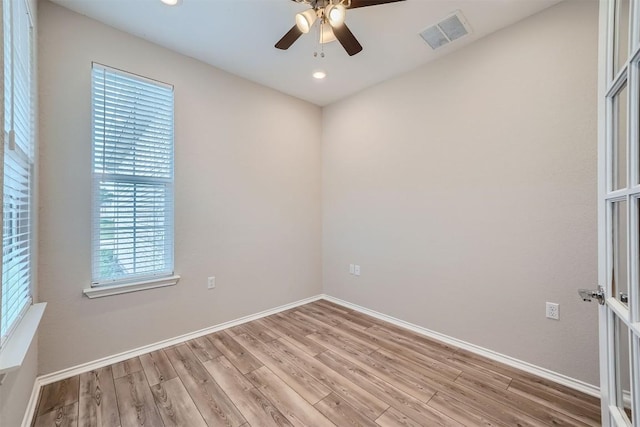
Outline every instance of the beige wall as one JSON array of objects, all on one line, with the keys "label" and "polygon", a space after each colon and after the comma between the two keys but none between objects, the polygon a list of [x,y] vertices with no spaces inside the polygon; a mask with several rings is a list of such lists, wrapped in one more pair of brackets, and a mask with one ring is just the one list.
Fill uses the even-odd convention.
[{"label": "beige wall", "polygon": [[[40,333],[40,373],[47,373],[320,293],[327,293],[467,341],[593,383],[597,383],[596,310],[580,302],[574,290],[596,283],[596,220],[595,205],[597,8],[595,2],[566,2],[501,31],[436,62],[325,108],[322,121],[320,109],[215,69],[44,1],[41,7],[40,51],[41,173],[40,299],[50,303]],[[93,300],[81,296],[90,279],[90,119],[89,96],[91,60],[175,84],[176,95],[176,271],[183,276],[178,286]],[[544,319],[544,301],[561,303],[561,321]],[[362,277],[348,275],[348,263],[362,265]],[[320,134],[322,138],[322,219],[320,215]],[[206,291],[206,276],[217,276],[217,290]],[[321,220],[324,228],[322,254],[320,250]]]},{"label": "beige wall", "polygon": [[[40,3],[40,125],[41,141],[40,254],[40,298],[49,303],[40,332],[40,373],[48,373],[321,293],[321,255],[320,158],[321,110],[315,106],[252,83],[44,1]],[[81,294],[91,281],[90,238],[91,151],[90,76],[92,60],[175,85],[176,202],[175,251],[176,273],[183,277],[177,286],[91,300]],[[206,278],[215,274],[217,289],[206,290]]]},{"label": "beige wall", "polygon": [[[38,335],[36,335],[26,355],[22,365],[19,369],[8,374],[0,388],[0,426],[19,426],[22,421],[34,384],[38,371]],[[36,41],[38,28],[37,9],[37,0],[28,0],[31,10],[34,27],[34,46],[37,52]],[[37,287],[34,282],[33,291],[34,301],[38,301]],[[38,190],[37,185],[34,189],[35,208],[37,212],[37,194]],[[37,243],[37,217],[33,238]],[[31,254],[37,264],[37,247]],[[0,68],[0,81],[4,80],[3,73],[3,64]],[[0,135],[0,147],[5,147],[1,139],[4,135]],[[0,107],[0,123],[3,123],[2,114]],[[37,281],[37,272],[35,272],[33,281]],[[33,67],[37,70],[37,59]],[[37,181],[37,165],[35,166]],[[0,85],[0,92],[4,86]],[[2,60],[0,54],[0,65]],[[33,56],[37,58],[37,54]]]},{"label": "beige wall", "polygon": [[[438,61],[323,109],[323,280],[326,293],[466,341],[594,384],[598,384],[597,307],[580,302],[575,290],[597,284],[596,223],[596,147],[597,5],[595,1],[568,1],[537,14]],[[545,319],[545,301],[560,303],[560,321]],[[361,264],[362,274],[359,278],[348,274],[349,263]]]}]

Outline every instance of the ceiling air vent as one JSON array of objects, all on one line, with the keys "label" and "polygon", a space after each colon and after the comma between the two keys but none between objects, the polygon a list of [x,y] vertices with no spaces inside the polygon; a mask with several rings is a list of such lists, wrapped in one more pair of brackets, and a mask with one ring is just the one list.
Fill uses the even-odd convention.
[{"label": "ceiling air vent", "polygon": [[471,33],[471,30],[461,11],[459,9],[436,24],[430,26],[420,33],[420,35],[429,45],[434,50]]}]

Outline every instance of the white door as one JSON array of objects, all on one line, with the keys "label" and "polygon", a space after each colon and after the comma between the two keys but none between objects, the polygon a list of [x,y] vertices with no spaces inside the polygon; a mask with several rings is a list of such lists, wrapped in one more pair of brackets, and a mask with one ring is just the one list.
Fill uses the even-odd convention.
[{"label": "white door", "polygon": [[600,368],[602,403],[602,421],[604,426],[640,426],[640,158],[639,135],[640,109],[640,0],[600,0],[599,140],[598,147],[599,167],[598,215],[599,231],[599,279],[601,293],[592,295],[601,297],[599,306]]}]

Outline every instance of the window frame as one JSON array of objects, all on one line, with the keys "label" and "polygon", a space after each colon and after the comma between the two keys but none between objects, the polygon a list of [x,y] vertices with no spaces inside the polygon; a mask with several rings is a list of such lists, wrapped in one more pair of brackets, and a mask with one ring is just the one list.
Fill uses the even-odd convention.
[{"label": "window frame", "polygon": [[[91,171],[92,187],[91,210],[92,223],[91,236],[91,266],[92,274],[91,287],[83,291],[87,297],[93,298],[162,287],[176,285],[180,277],[175,272],[175,225],[174,221],[175,211],[175,93],[174,86],[157,80],[95,62],[92,62],[91,67]],[[170,273],[166,270],[120,278],[115,277],[100,280],[95,276],[97,259],[96,251],[100,250],[99,222],[101,218],[99,196],[99,184],[105,177],[111,178],[114,183],[128,175],[96,172],[96,142],[94,132],[96,128],[96,114],[94,102],[96,80],[94,74],[96,69],[111,73],[144,83],[171,90],[171,131],[170,178],[161,178],[130,176],[126,178],[141,184],[147,184],[155,186],[165,185],[169,199],[165,205],[169,210],[166,217],[167,224],[164,230],[170,235],[164,251],[169,251]]]},{"label": "window frame", "polygon": [[[0,51],[2,55],[1,65],[2,69],[2,113],[0,117],[3,126],[2,133],[2,148],[0,153],[3,159],[0,177],[2,203],[1,216],[3,235],[3,250],[0,256],[0,275],[3,279],[0,283],[0,351],[3,355],[16,352],[12,343],[12,337],[22,329],[23,320],[34,306],[33,296],[35,291],[36,273],[34,266],[36,242],[35,240],[37,207],[35,198],[37,159],[37,130],[35,118],[37,106],[35,92],[37,77],[35,65],[35,28],[32,10],[28,0],[19,0],[22,5],[27,16],[28,24],[27,44],[28,48],[28,62],[26,70],[28,74],[28,83],[29,131],[30,142],[27,153],[20,145],[15,143],[14,119],[12,118],[11,130],[7,131],[4,126],[7,114],[14,114],[16,97],[15,92],[17,70],[15,53],[18,48],[14,39],[16,30],[14,10],[18,2],[6,1],[11,4],[10,15],[11,23],[9,27],[11,38],[9,44],[11,59],[11,113],[4,110],[7,87],[3,85],[7,77],[4,73],[5,65],[5,50],[4,29],[0,40],[2,44]],[[29,275],[28,282],[28,295],[23,306],[3,333],[3,323],[5,319],[3,295],[4,280],[4,220],[4,201],[6,189],[4,180],[7,152],[7,146],[15,153],[16,161],[26,163],[28,171],[28,208],[26,221],[28,229],[28,235],[26,240],[29,259],[27,269]],[[4,20],[5,6],[5,0],[0,0],[0,19]],[[30,343],[35,333],[34,328],[29,340],[19,339]],[[4,370],[4,364],[0,362],[0,372]],[[17,219],[14,221],[24,221],[24,219]],[[37,329],[39,318],[35,324]],[[22,228],[18,224],[17,229]]]},{"label": "window frame", "polygon": [[[36,290],[37,272],[35,266],[37,254],[37,164],[38,140],[36,120],[37,115],[36,30],[34,15],[29,0],[0,0],[0,15],[4,22],[5,6],[10,3],[12,8],[19,1],[23,2],[29,28],[28,35],[28,62],[26,70],[29,74],[27,92],[29,96],[28,104],[29,110],[30,142],[27,154],[19,147],[16,156],[27,162],[29,183],[28,190],[29,199],[28,220],[28,240],[29,262],[27,267],[29,276],[27,301],[7,329],[0,346],[0,386],[9,373],[18,369],[23,365],[30,347],[35,337],[46,307],[46,303],[34,303],[33,299]],[[0,170],[0,194],[3,200],[0,210],[0,221],[4,222],[4,167],[5,147],[10,141],[5,138],[12,138],[13,131],[5,132],[5,77],[4,73],[5,65],[5,42],[4,27],[0,37],[0,77],[3,87],[0,91],[0,121],[3,127],[0,137],[0,150],[3,160]],[[9,46],[12,56],[15,49],[13,27],[12,23]],[[12,57],[11,91],[14,85],[14,65]],[[0,312],[2,311],[2,283],[0,283]],[[0,275],[2,275],[3,262],[0,262]],[[4,223],[3,224],[3,241],[4,243]],[[0,313],[0,323],[2,321],[2,313]],[[12,103],[11,110],[15,109]]]}]

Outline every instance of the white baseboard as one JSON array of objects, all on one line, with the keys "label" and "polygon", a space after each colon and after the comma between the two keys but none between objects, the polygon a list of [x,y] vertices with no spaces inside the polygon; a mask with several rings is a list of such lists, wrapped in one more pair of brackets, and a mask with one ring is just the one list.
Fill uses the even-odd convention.
[{"label": "white baseboard", "polygon": [[532,364],[452,337],[428,329],[369,309],[325,294],[322,298],[340,305],[398,326],[454,346],[505,364],[529,373],[557,383],[595,397],[600,397],[600,391],[599,387],[565,375]]},{"label": "white baseboard", "polygon": [[22,422],[21,427],[30,427],[33,420],[32,419],[35,413],[42,384],[39,380],[39,377],[36,377],[33,387],[25,412]]},{"label": "white baseboard", "polygon": [[210,327],[103,358],[37,377],[28,404],[23,420],[22,427],[29,427],[36,408],[41,386],[53,383],[86,372],[103,367],[170,346],[182,343],[193,339],[277,313],[321,299],[326,300],[420,334],[466,350],[571,388],[592,396],[600,397],[599,387],[500,353],[442,334],[343,300],[325,294],[321,294],[227,322]]},{"label": "white baseboard", "polygon": [[97,369],[170,346],[178,344],[203,336],[287,310],[302,305],[321,299],[323,295],[317,295],[277,307],[230,321],[172,338],[106,357],[85,363],[48,374],[40,376],[36,378],[32,392],[22,424],[23,427],[29,427],[31,423],[37,404],[39,393],[41,387],[86,372]]}]

